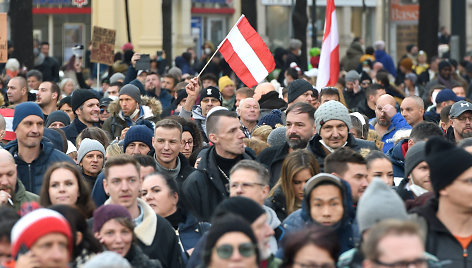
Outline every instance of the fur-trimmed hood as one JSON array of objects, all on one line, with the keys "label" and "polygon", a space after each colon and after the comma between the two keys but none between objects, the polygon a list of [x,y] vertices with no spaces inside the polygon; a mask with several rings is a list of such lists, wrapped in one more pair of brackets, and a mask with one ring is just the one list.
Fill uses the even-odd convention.
[{"label": "fur-trimmed hood", "polygon": [[[160,116],[162,112],[162,106],[160,101],[154,98],[147,96],[141,96],[141,106],[148,106],[151,110],[154,116],[158,118],[160,118]],[[119,104],[119,99],[117,99],[109,104],[108,109],[107,109],[110,114],[111,112],[111,116],[116,116],[121,110],[121,108]]]}]

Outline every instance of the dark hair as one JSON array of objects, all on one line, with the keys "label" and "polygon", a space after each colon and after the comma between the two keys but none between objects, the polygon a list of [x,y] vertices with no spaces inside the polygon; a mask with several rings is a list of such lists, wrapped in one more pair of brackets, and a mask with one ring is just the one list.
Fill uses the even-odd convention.
[{"label": "dark hair", "polygon": [[353,130],[356,131],[357,136],[361,138],[359,139],[363,139],[366,140],[368,136],[369,129],[368,118],[364,114],[360,114],[364,119],[364,124],[354,115],[350,114],[351,121]]},{"label": "dark hair", "polygon": [[220,117],[225,117],[238,118],[237,113],[233,111],[223,110],[219,110],[212,113],[211,114],[207,119],[206,125],[207,133],[208,135],[213,133],[217,133],[218,131],[218,125]]},{"label": "dark hair", "polygon": [[299,76],[298,71],[294,68],[287,68],[285,72],[288,76],[290,76],[295,80],[299,78]]},{"label": "dark hair", "polygon": [[49,47],[49,43],[46,41],[44,41],[40,43],[40,47],[42,47],[44,45],[48,45]]},{"label": "dark hair", "polygon": [[207,73],[203,75],[202,75],[200,79],[202,81],[206,80],[210,80],[214,82],[216,83],[214,84],[218,84],[218,79],[215,74],[211,73]]},{"label": "dark hair", "polygon": [[132,164],[135,168],[138,174],[138,179],[139,177],[140,171],[140,167],[138,162],[132,156],[124,154],[114,156],[107,159],[105,163],[104,172],[105,176],[104,179],[108,179],[109,173],[109,169],[114,166],[121,166],[129,164]]},{"label": "dark hair", "polygon": [[26,75],[27,79],[28,78],[33,76],[36,77],[38,81],[42,81],[43,80],[43,76],[41,72],[40,71],[36,69],[31,69],[33,70],[28,71]]},{"label": "dark hair", "polygon": [[173,115],[166,117],[168,119],[172,119],[176,121],[181,124],[182,128],[182,133],[186,131],[187,131],[192,135],[193,141],[193,148],[192,152],[198,148],[201,148],[203,145],[203,138],[200,130],[197,125],[193,120],[189,120],[179,116]]},{"label": "dark hair", "polygon": [[373,85],[368,86],[365,91],[366,98],[370,97],[368,96],[373,96],[377,94],[377,91],[383,89],[385,90],[385,87],[379,84],[371,84]]},{"label": "dark hair", "polygon": [[138,162],[140,166],[145,167],[153,167],[155,171],[157,169],[156,162],[152,156],[148,155],[145,155],[137,154],[132,157]]},{"label": "dark hair", "polygon": [[303,102],[298,102],[293,104],[286,110],[286,114],[287,116],[290,112],[301,113],[306,113],[313,122],[314,124],[314,114],[316,110],[315,109],[313,106],[307,103]]},{"label": "dark hair", "polygon": [[190,166],[194,167],[197,159],[199,155],[202,150],[207,148],[210,146],[204,146],[197,148],[193,151],[188,160],[190,165]]},{"label": "dark hair", "polygon": [[11,236],[11,230],[15,224],[20,218],[20,217],[12,207],[3,206],[1,207],[0,208],[0,241],[6,239],[6,241],[11,242],[10,238]]},{"label": "dark hair", "polygon": [[[86,219],[82,213],[79,213],[78,209],[67,205],[54,205],[49,208],[58,212],[64,216],[68,222],[71,228],[74,242],[73,259],[80,255],[85,248],[88,253],[98,253],[103,251],[102,246],[98,240],[94,236],[88,226]],[[76,242],[77,240],[76,233],[79,232],[82,234],[82,238],[81,242],[77,246]]]},{"label": "dark hair", "polygon": [[56,170],[61,169],[65,169],[73,173],[76,178],[79,189],[79,195],[76,204],[77,207],[86,218],[89,218],[93,216],[93,212],[95,208],[95,204],[91,198],[91,190],[88,185],[82,177],[80,170],[77,166],[68,162],[57,162],[48,168],[45,173],[43,177],[42,188],[41,186],[39,202],[42,207],[47,207],[52,205],[49,194],[50,181],[52,173]]},{"label": "dark hair", "polygon": [[175,87],[179,81],[178,80],[174,75],[167,73],[168,74],[164,74],[163,77],[164,78],[169,78],[173,79],[174,83],[173,81],[173,87]]},{"label": "dark hair", "polygon": [[450,111],[452,107],[452,105],[448,105],[444,107],[443,108],[440,113],[440,120],[445,123],[449,123],[450,119],[449,115],[450,113]]},{"label": "dark hair", "polygon": [[52,81],[46,81],[51,84],[51,92],[53,93],[57,93],[57,97],[56,101],[59,101],[61,98],[61,90],[58,84]]},{"label": "dark hair", "polygon": [[385,87],[389,86],[390,83],[389,78],[389,74],[386,70],[382,69],[383,70],[379,70],[376,75],[376,80],[377,80],[379,84],[383,85]]},{"label": "dark hair", "polygon": [[321,97],[325,95],[330,96],[334,96],[335,94],[338,98],[338,100],[340,100],[340,96],[339,91],[337,88],[333,87],[324,87],[326,88],[322,88],[321,91],[319,98],[321,99]]},{"label": "dark hair", "polygon": [[409,138],[415,142],[422,141],[434,136],[439,136],[443,137],[444,133],[442,129],[437,125],[431,122],[426,121],[422,121],[414,126],[411,131],[410,133],[410,137]]},{"label": "dark hair", "polygon": [[369,152],[365,158],[365,159],[367,163],[367,169],[370,169],[370,167],[373,161],[380,159],[385,159],[391,162],[391,161],[383,152],[375,150],[374,150],[370,152]]},{"label": "dark hair", "polygon": [[144,180],[145,180],[150,177],[157,176],[158,176],[162,177],[164,181],[169,188],[170,190],[170,194],[178,193],[176,194],[179,195],[180,195],[180,189],[178,184],[176,180],[175,180],[169,176],[160,172],[155,172],[146,176],[145,176]]},{"label": "dark hair", "polygon": [[87,127],[77,136],[76,140],[76,144],[78,143],[77,141],[81,141],[86,138],[99,141],[103,146],[105,148],[107,148],[109,144],[109,139],[108,135],[103,129],[96,127]]},{"label": "dark hair", "polygon": [[294,264],[296,254],[303,248],[309,245],[313,245],[328,252],[335,265],[340,252],[340,246],[337,237],[336,232],[331,228],[326,227],[322,226],[312,225],[309,227],[300,229],[300,230],[289,234],[285,236],[282,242],[283,244],[284,252],[283,261],[280,267],[283,268],[291,268]]},{"label": "dark hair", "polygon": [[109,85],[109,87],[118,86],[118,89],[121,89],[123,87],[123,83],[119,81],[115,82],[114,82]]},{"label": "dark hair", "polygon": [[372,46],[368,46],[367,48],[366,46],[365,53],[365,54],[374,55],[375,50],[374,49]]},{"label": "dark hair", "polygon": [[366,161],[363,156],[359,153],[347,147],[343,147],[336,150],[325,158],[324,165],[324,171],[327,173],[335,173],[339,175],[339,176],[343,176],[346,171],[347,171],[348,167],[348,163],[362,164],[365,165]]}]

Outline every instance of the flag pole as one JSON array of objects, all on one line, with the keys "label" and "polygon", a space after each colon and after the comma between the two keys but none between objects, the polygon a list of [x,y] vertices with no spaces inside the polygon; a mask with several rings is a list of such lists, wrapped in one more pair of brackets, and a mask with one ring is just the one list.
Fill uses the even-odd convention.
[{"label": "flag pole", "polygon": [[[220,43],[217,48],[213,54],[207,62],[203,68],[200,72],[197,77],[198,80],[200,76],[201,75],[208,65],[212,60],[213,58],[219,50],[223,43],[226,39],[228,37],[225,37]],[[245,16],[243,13],[240,18],[238,20],[234,25],[228,34],[237,26],[239,22]]]}]

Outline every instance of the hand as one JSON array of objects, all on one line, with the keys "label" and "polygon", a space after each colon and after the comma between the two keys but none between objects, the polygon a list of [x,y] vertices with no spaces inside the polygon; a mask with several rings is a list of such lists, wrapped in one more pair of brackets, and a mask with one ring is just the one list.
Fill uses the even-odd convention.
[{"label": "hand", "polygon": [[200,86],[198,82],[198,77],[195,77],[191,79],[189,83],[186,87],[186,91],[188,95],[188,98],[192,98],[196,99],[200,91]]},{"label": "hand", "polygon": [[397,113],[396,108],[390,104],[388,104],[383,107],[382,108],[382,112],[384,112],[390,120],[396,113]]},{"label": "hand", "polygon": [[129,127],[125,128],[122,130],[120,137],[120,140],[124,140],[126,134],[129,129]]},{"label": "hand", "polygon": [[15,268],[17,267],[20,268],[34,268],[41,267],[41,264],[37,256],[36,256],[30,251],[25,254],[21,255],[20,254],[15,264]]},{"label": "hand", "polygon": [[11,195],[5,191],[1,190],[0,193],[0,205],[5,205],[9,203],[8,199],[11,198]]},{"label": "hand", "polygon": [[140,54],[136,53],[135,52],[131,59],[131,63],[134,68],[136,66],[136,62],[140,59]]}]

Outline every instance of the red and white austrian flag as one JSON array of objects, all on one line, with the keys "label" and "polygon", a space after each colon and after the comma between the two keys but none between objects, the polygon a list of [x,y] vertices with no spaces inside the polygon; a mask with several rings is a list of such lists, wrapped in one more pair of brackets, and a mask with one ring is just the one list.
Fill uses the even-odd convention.
[{"label": "red and white austrian flag", "polygon": [[316,87],[320,91],[323,87],[328,86],[334,86],[338,80],[339,74],[339,41],[335,7],[334,0],[328,0],[326,8],[326,16],[323,40],[321,50]]},{"label": "red and white austrian flag", "polygon": [[270,72],[274,70],[275,66],[275,61],[270,51],[262,39],[250,24],[243,14],[236,24],[231,30],[227,36],[222,42],[219,47],[220,52],[232,69],[245,85],[249,87],[253,87],[265,79]]}]

